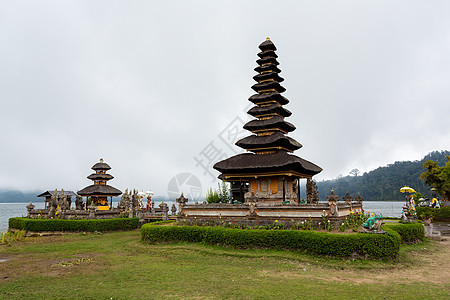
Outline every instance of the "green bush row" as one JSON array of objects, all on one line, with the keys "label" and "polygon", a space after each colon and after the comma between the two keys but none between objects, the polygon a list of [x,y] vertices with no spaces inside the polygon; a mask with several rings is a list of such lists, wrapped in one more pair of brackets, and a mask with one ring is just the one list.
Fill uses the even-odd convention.
[{"label": "green bush row", "polygon": [[153,225],[161,225],[171,223],[175,223],[175,220],[169,220],[165,221],[153,219],[152,220],[151,218],[149,223],[151,223]]},{"label": "green bush row", "polygon": [[386,230],[386,234],[337,234],[309,231],[287,230],[262,230],[234,229],[219,227],[175,226],[155,226],[151,224],[144,224],[141,229],[141,239],[149,243],[166,242],[189,242],[228,246],[244,249],[251,248],[267,248],[285,250],[297,250],[320,255],[327,255],[339,257],[350,257],[356,254],[360,256],[372,258],[394,258],[398,255],[401,242],[401,239],[398,233],[388,228]]},{"label": "green bush row", "polygon": [[425,213],[429,213],[433,216],[433,220],[436,221],[446,222],[450,221],[450,207],[433,208],[429,207],[416,207],[416,212],[419,219],[421,215]]},{"label": "green bush row", "polygon": [[105,219],[80,220],[66,219],[32,219],[20,217],[9,218],[9,228],[36,232],[47,231],[86,231],[90,232],[97,231],[104,231],[127,230],[139,228],[139,218],[127,218]]},{"label": "green bush row", "polygon": [[403,243],[410,243],[415,242],[419,240],[423,240],[425,236],[424,228],[422,223],[411,223],[407,224],[394,224],[384,225],[383,228],[384,230],[389,229],[393,230],[399,234]]}]

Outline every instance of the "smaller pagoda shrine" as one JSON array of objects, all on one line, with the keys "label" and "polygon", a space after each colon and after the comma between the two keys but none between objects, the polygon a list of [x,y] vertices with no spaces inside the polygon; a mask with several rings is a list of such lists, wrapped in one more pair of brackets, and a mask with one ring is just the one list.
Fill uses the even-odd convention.
[{"label": "smaller pagoda shrine", "polygon": [[[112,175],[105,173],[112,168],[106,163],[101,158],[99,162],[94,165],[91,169],[96,172],[86,177],[94,182],[94,184],[86,187],[79,191],[78,190],[78,195],[90,198],[91,204],[92,204],[98,207],[98,210],[109,210],[112,204],[112,197],[118,196],[122,194],[121,191],[107,184],[107,180],[108,181],[114,178]],[[111,197],[111,204],[108,206],[108,197]]]}]

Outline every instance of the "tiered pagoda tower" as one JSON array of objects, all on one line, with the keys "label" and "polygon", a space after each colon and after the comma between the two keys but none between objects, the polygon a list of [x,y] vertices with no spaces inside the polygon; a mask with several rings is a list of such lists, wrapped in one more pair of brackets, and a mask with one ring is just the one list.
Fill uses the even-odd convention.
[{"label": "tiered pagoda tower", "polygon": [[101,157],[100,162],[95,164],[92,168],[95,172],[87,177],[89,179],[94,181],[94,184],[86,187],[78,192],[78,195],[87,197],[91,197],[91,201],[101,210],[109,209],[107,196],[108,197],[118,196],[123,193],[114,187],[107,185],[107,181],[108,181],[114,178],[112,175],[105,173],[112,168],[108,164],[104,162]]},{"label": "tiered pagoda tower", "polygon": [[295,126],[284,119],[292,114],[283,106],[289,103],[288,99],[281,95],[286,89],[279,84],[285,79],[280,78],[275,44],[268,38],[258,46],[261,52],[256,55],[260,56],[257,61],[258,65],[254,70],[259,73],[252,78],[258,82],[251,87],[258,93],[251,96],[248,100],[255,104],[247,113],[256,118],[245,124],[243,128],[253,133],[253,134],[236,142],[237,146],[246,149],[249,153],[239,154],[214,164],[214,168],[223,174],[218,177],[232,183],[233,198],[242,202],[249,200],[273,203],[290,202],[299,202],[299,196],[298,187],[300,178],[310,178],[322,171],[320,167],[295,155],[289,154],[302,147],[302,145],[286,134],[295,130]]}]

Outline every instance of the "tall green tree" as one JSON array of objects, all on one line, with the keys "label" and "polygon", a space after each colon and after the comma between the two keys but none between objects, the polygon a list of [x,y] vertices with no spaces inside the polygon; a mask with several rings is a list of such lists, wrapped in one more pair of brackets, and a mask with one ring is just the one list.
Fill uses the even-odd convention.
[{"label": "tall green tree", "polygon": [[360,172],[359,169],[355,168],[353,169],[349,172],[349,174],[354,176],[357,177]]},{"label": "tall green tree", "polygon": [[439,194],[447,199],[450,199],[450,156],[446,155],[447,160],[448,160],[444,167],[440,167],[437,161],[428,160],[424,164],[424,166],[427,170],[420,175],[420,178],[425,181],[425,183],[435,188]]}]

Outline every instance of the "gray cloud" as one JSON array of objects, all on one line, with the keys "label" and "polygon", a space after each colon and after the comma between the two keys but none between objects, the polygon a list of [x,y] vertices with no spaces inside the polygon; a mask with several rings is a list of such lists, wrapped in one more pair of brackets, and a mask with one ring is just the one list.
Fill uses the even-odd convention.
[{"label": "gray cloud", "polygon": [[193,159],[211,142],[230,155],[232,150],[218,136],[235,117],[246,118],[244,113],[250,95],[258,44],[268,36],[276,43],[287,97],[292,102],[286,107],[294,113],[288,120],[298,127],[291,135],[304,145],[296,154],[320,165],[324,170],[317,178],[326,179],[348,173],[354,167],[364,171],[398,160],[418,159],[430,151],[450,148],[449,118],[450,74],[450,4],[445,1],[345,1],[282,2],[256,1],[174,1],[158,2],[136,1],[129,3],[117,1],[41,1],[3,2],[0,14],[0,141],[0,188],[43,189],[64,187],[76,190],[89,184],[90,167],[102,156],[112,167],[111,173],[116,177],[110,184],[119,188],[134,187],[145,190],[152,188],[156,194],[167,195],[167,183],[178,173],[191,172],[200,178],[204,189],[214,184]]}]

